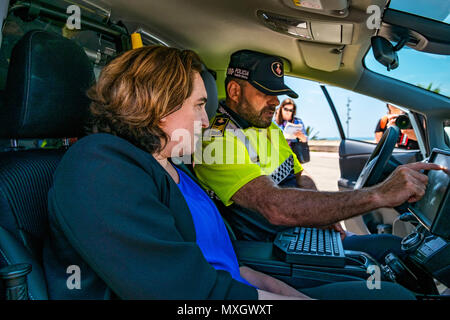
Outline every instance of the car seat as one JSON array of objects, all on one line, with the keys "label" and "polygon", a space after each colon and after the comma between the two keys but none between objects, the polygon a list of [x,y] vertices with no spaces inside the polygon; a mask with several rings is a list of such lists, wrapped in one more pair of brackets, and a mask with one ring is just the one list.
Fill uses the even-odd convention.
[{"label": "car seat", "polygon": [[[85,93],[95,79],[92,66],[82,48],[72,41],[46,31],[34,30],[26,34],[17,44],[13,50],[7,79],[5,103],[0,106],[0,138],[9,139],[30,139],[79,137],[83,136],[83,122],[88,110],[89,101]],[[52,183],[52,176],[66,149],[39,149],[21,150],[17,148],[0,153],[0,270],[0,275],[5,277],[21,275],[28,283],[28,295],[9,292],[9,299],[28,298],[34,300],[48,299],[47,287],[42,266],[42,248],[45,237],[48,232],[47,195]],[[208,93],[207,112],[210,118],[215,114],[218,106],[216,85],[213,73],[204,66],[201,75]],[[5,298],[5,289],[0,285],[0,298]],[[27,275],[31,266],[31,272]]]},{"label": "car seat", "polygon": [[[32,139],[82,137],[83,133],[83,122],[88,110],[89,100],[86,95],[86,91],[95,80],[92,65],[82,48],[72,41],[56,34],[40,30],[33,30],[24,35],[13,49],[7,77],[4,103],[0,109],[0,138],[9,139]],[[0,153],[0,268],[9,267],[3,270],[2,276],[7,277],[19,273],[27,274],[27,265],[16,265],[24,263],[30,264],[33,268],[27,278],[29,299],[47,299],[47,289],[41,265],[43,241],[48,230],[47,203],[47,194],[52,182],[52,176],[66,148],[58,149],[34,149],[22,150],[16,147]],[[8,291],[8,298],[27,298],[19,292]],[[0,295],[5,292],[5,288],[0,288]]]}]

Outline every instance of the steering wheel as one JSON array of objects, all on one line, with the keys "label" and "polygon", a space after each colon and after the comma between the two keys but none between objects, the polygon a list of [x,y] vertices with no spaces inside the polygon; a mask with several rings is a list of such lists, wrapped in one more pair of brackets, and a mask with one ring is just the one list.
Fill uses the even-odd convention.
[{"label": "steering wheel", "polygon": [[390,126],[385,132],[363,168],[357,181],[355,185],[354,189],[359,189],[377,184],[381,179],[390,159],[400,134],[400,129],[396,126]]}]

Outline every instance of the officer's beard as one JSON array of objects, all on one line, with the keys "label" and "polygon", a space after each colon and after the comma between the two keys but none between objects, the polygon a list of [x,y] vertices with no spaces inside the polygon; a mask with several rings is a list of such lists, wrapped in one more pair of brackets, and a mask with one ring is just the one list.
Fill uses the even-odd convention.
[{"label": "officer's beard", "polygon": [[268,128],[272,121],[272,119],[266,120],[263,118],[264,112],[274,112],[276,108],[275,106],[271,107],[272,106],[267,106],[257,112],[244,95],[241,95],[239,103],[236,110],[239,110],[239,115],[250,124],[250,126],[258,128]]}]

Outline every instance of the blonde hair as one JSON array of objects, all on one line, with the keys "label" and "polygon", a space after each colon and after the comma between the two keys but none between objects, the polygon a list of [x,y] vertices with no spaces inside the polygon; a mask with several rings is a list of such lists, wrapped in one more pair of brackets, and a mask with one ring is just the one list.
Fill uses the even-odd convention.
[{"label": "blonde hair", "polygon": [[97,83],[88,92],[88,96],[92,101],[90,107],[90,120],[87,128],[89,133],[103,132],[116,135],[127,140],[150,153],[162,151],[169,138],[160,127],[160,120],[166,116],[178,110],[182,104],[192,93],[194,72],[202,72],[202,63],[197,54],[189,50],[182,50],[161,46],[148,46],[128,51],[113,60],[102,70]]}]

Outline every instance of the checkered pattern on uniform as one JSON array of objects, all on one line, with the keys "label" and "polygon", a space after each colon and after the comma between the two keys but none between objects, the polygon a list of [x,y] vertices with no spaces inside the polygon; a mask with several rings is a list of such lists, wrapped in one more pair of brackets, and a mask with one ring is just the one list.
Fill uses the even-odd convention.
[{"label": "checkered pattern on uniform", "polygon": [[294,168],[294,160],[292,155],[290,155],[278,168],[273,171],[273,172],[270,176],[272,179],[277,185],[283,181],[289,174],[293,172]]}]

